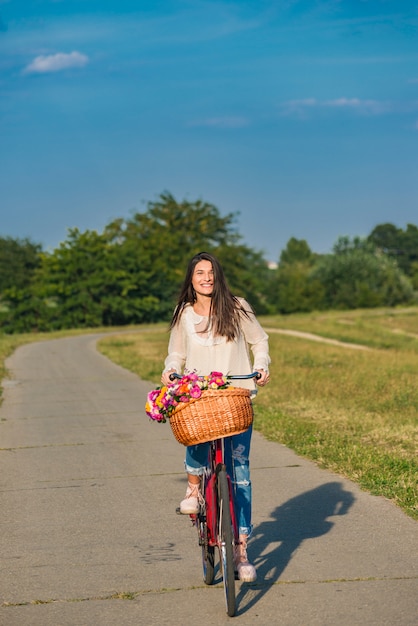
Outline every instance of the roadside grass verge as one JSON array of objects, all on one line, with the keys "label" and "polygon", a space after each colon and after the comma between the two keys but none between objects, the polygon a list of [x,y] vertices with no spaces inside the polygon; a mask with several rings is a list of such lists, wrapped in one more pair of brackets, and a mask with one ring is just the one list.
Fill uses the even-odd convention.
[{"label": "roadside grass verge", "polygon": [[418,369],[418,355],[409,352],[379,351],[360,352],[285,336],[271,335],[271,350],[275,364],[273,370],[274,382],[258,395],[255,427],[269,439],[283,443],[302,455],[314,460],[317,464],[348,477],[373,494],[384,496],[394,501],[410,515],[418,520],[418,388],[416,384]]},{"label": "roadside grass verge", "polygon": [[404,350],[418,352],[418,306],[409,308],[377,309],[361,309],[350,311],[338,311],[316,312],[303,314],[281,315],[259,318],[264,327],[268,327],[302,331],[320,335],[324,337],[350,343],[356,343],[373,348]]},{"label": "roadside grass verge", "polygon": [[[260,391],[255,404],[255,428],[269,439],[282,443],[324,467],[349,478],[371,493],[391,499],[413,518],[418,518],[418,306],[408,309],[381,309],[318,313],[260,318],[265,328],[297,330],[343,341],[366,345],[372,349],[365,352],[270,332],[272,383]],[[7,375],[4,361],[18,346],[31,342],[80,334],[113,333],[99,341],[98,348],[110,359],[156,386],[159,382],[168,342],[167,324],[158,324],[135,327],[88,329],[35,334],[0,335],[0,380]]]},{"label": "roadside grass verge", "polygon": [[[367,335],[379,349],[360,351],[314,342],[302,338],[270,333],[272,383],[258,394],[255,404],[255,428],[270,440],[280,442],[324,467],[349,478],[374,495],[384,496],[397,504],[411,517],[418,519],[418,350],[404,346],[389,323],[385,310],[373,316],[367,310],[366,321],[361,325],[362,312],[321,314],[320,326],[323,336],[359,343]],[[99,349],[112,360],[156,385],[159,381],[168,343],[167,327],[162,325],[143,333],[135,333],[105,338],[99,342]],[[312,323],[308,316],[288,316],[287,326],[318,334],[318,326]],[[358,329],[348,337],[334,333],[333,329],[338,327],[340,317],[353,319]],[[415,324],[402,312],[395,328],[418,328],[418,308],[413,313]],[[284,328],[281,317],[269,317],[262,320],[265,327]],[[394,335],[394,345],[389,347],[388,342]],[[411,343],[417,341],[412,337],[407,337]]]}]

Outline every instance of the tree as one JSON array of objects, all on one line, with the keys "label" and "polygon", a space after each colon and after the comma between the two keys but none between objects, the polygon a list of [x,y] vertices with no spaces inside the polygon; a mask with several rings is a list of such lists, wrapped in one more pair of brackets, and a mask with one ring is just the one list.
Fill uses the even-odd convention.
[{"label": "tree", "polygon": [[324,289],[324,308],[346,309],[385,306],[394,306],[398,304],[405,304],[413,302],[414,296],[412,284],[399,268],[395,261],[376,249],[369,241],[358,238],[351,240],[346,237],[341,237],[334,246],[334,254],[323,257],[314,268],[311,276],[321,283]]},{"label": "tree", "polygon": [[299,240],[293,237],[288,242],[280,257],[278,268],[273,274],[268,291],[269,300],[276,311],[282,314],[287,314],[295,312],[307,312],[320,308],[323,298],[323,289],[319,281],[311,279],[312,267],[319,256],[312,252],[306,240]]},{"label": "tree", "polygon": [[5,237],[0,237],[0,295],[8,288],[25,288],[31,283],[34,273],[40,262],[41,245],[33,242],[29,238],[24,239]]},{"label": "tree", "polygon": [[38,294],[55,305],[52,309],[53,323],[65,328],[72,327],[106,325],[109,308],[124,308],[119,296],[124,289],[127,278],[122,268],[115,268],[112,262],[113,247],[106,234],[99,234],[95,231],[86,231],[82,233],[76,228],[69,230],[68,237],[52,254],[44,255],[38,283]]},{"label": "tree", "polygon": [[319,280],[311,277],[311,268],[305,264],[301,263],[294,263],[290,265],[281,266],[275,271],[275,275],[272,279],[269,289],[269,300],[274,308],[275,312],[283,314],[288,314],[296,312],[307,312],[323,308],[324,292],[323,287]]},{"label": "tree", "polygon": [[17,333],[43,331],[50,330],[54,328],[51,324],[49,318],[49,309],[47,301],[35,295],[31,285],[25,289],[20,289],[13,287],[5,290],[0,308],[0,324],[1,330],[7,333]]},{"label": "tree", "polygon": [[146,213],[136,213],[119,227],[120,236],[123,241],[122,252],[125,267],[129,265],[137,281],[137,294],[151,295],[158,300],[158,319],[166,319],[170,317],[184,276],[186,265],[192,256],[202,250],[216,254],[224,266],[232,290],[248,299],[263,312],[267,309],[262,294],[262,282],[267,279],[268,270],[267,265],[261,255],[242,244],[242,238],[235,228],[236,214],[232,213],[222,216],[214,205],[199,200],[191,202],[185,200],[178,202],[170,193],[163,193],[157,201],[148,203]]},{"label": "tree", "polygon": [[0,316],[3,328],[13,331],[109,325],[119,325],[168,320],[172,313],[188,260],[196,253],[203,250],[215,253],[223,263],[234,292],[245,297],[262,313],[268,310],[263,281],[267,280],[269,271],[266,263],[260,254],[243,245],[234,225],[235,214],[221,216],[217,208],[200,200],[193,202],[177,202],[171,194],[161,194],[157,201],[148,204],[147,211],[134,213],[130,219],[117,219],[108,224],[103,232],[70,230],[67,238],[54,252],[41,254],[41,263],[30,289],[22,293],[9,293],[7,307]]},{"label": "tree", "polygon": [[391,223],[385,223],[376,226],[368,236],[367,240],[372,243],[385,254],[392,256],[398,256],[400,253],[400,239],[402,231],[393,224]]},{"label": "tree", "polygon": [[402,248],[402,253],[398,262],[400,267],[411,277],[416,271],[416,266],[418,262],[418,227],[412,224],[407,224],[406,230],[403,233],[401,238]]},{"label": "tree", "polygon": [[[35,327],[40,316],[39,310],[43,303],[32,299],[31,288],[37,270],[41,262],[41,245],[33,242],[29,239],[16,239],[9,237],[0,238],[0,324],[4,330],[13,330],[23,332]],[[20,319],[15,329],[14,327],[15,316]]]},{"label": "tree", "polygon": [[297,263],[301,263],[309,265],[312,265],[317,257],[311,250],[306,240],[299,240],[293,237],[288,241],[285,249],[281,253],[279,262],[279,266],[290,265]]},{"label": "tree", "polygon": [[395,259],[400,267],[407,275],[411,276],[415,273],[414,264],[418,262],[418,227],[412,224],[407,224],[406,230],[403,230],[390,223],[377,225],[368,236],[367,240],[389,257]]},{"label": "tree", "polygon": [[214,252],[221,262],[226,274],[228,282],[232,292],[237,295],[245,298],[255,310],[257,314],[265,314],[274,312],[268,298],[268,286],[271,280],[271,272],[266,261],[261,253],[253,250],[244,245],[240,245],[236,244],[231,246],[227,245],[220,245]]}]

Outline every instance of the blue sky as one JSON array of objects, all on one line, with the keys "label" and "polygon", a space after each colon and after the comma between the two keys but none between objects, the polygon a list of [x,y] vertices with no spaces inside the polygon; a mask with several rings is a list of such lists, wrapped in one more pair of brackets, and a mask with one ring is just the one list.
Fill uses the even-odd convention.
[{"label": "blue sky", "polygon": [[391,222],[404,229],[407,223],[418,224],[418,3],[408,0],[179,0],[0,0],[0,236],[29,237],[49,250],[65,239],[69,227],[100,230],[114,217],[128,217],[167,190],[179,200],[200,198],[217,206],[222,214],[239,211],[237,226],[248,245],[264,252],[267,259],[275,261],[291,236],[306,240],[315,252],[329,252],[339,235],[366,236],[376,224]]}]

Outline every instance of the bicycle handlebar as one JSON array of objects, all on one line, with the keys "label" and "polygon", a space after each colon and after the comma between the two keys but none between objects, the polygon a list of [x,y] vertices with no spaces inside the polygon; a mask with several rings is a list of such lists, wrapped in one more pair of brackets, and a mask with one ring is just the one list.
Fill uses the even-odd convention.
[{"label": "bicycle handlebar", "polygon": [[257,371],[255,371],[250,374],[242,375],[227,375],[226,378],[231,380],[246,379],[256,378],[257,379],[261,378],[261,373]]},{"label": "bicycle handlebar", "polygon": [[[229,375],[225,376],[226,379],[231,380],[239,380],[255,378],[257,379],[261,378],[261,376],[260,372],[256,371],[252,372],[253,373],[242,375]],[[182,376],[175,372],[174,372],[169,375],[170,380],[174,381],[176,379],[180,379],[183,377]],[[198,378],[202,378],[204,377],[200,377]]]}]

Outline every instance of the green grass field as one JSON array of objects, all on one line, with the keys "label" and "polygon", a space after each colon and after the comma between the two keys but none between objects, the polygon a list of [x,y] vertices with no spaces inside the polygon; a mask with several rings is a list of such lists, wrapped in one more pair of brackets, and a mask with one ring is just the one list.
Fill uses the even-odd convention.
[{"label": "green grass field", "polygon": [[[258,394],[255,411],[255,428],[271,440],[280,442],[324,467],[350,478],[371,493],[391,499],[409,515],[418,519],[418,331],[418,308],[399,310],[374,310],[267,317],[260,319],[270,335],[272,383]],[[158,385],[168,340],[167,327],[160,325],[141,333],[109,337],[100,341],[100,349],[110,358],[144,378]],[[325,344],[278,333],[278,329],[295,330],[318,334],[325,337],[367,346],[367,351]]]},{"label": "green grass field", "polygon": [[[271,440],[280,442],[324,467],[349,478],[371,493],[391,499],[413,518],[418,518],[418,307],[404,309],[380,309],[265,317],[260,319],[270,336],[272,382],[258,394],[255,404],[255,428]],[[168,343],[167,325],[159,324],[140,327],[104,338],[99,342],[99,349],[112,360],[156,385],[159,381]],[[55,334],[0,336],[0,376],[5,377],[4,360],[17,346],[27,342],[72,334],[65,331]],[[280,334],[281,329],[318,334],[325,338],[358,344],[367,348],[362,350],[316,342],[302,337]]]}]

